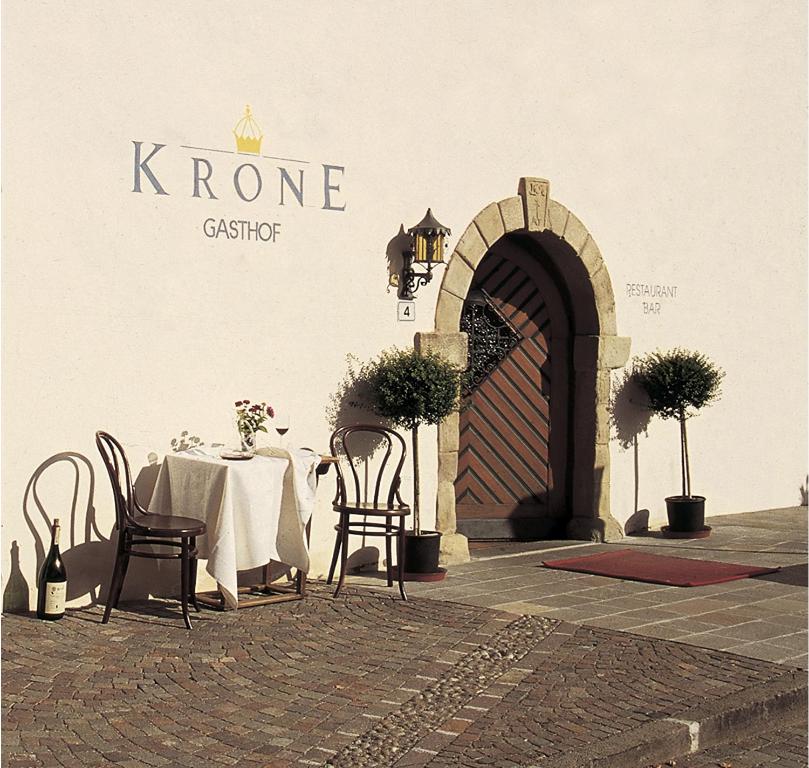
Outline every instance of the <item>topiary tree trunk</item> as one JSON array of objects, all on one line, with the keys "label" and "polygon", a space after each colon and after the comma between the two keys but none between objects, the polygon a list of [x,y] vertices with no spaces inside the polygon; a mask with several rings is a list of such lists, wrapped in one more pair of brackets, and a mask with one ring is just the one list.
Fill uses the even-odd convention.
[{"label": "topiary tree trunk", "polygon": [[419,496],[420,492],[419,469],[418,438],[418,424],[411,431],[412,436],[413,456],[413,474],[414,486],[413,509],[413,522],[414,530],[417,534],[421,531],[420,520],[420,511]]},{"label": "topiary tree trunk", "polygon": [[458,407],[461,371],[448,361],[433,352],[420,353],[415,350],[402,351],[394,350],[382,353],[379,359],[369,365],[366,374],[369,386],[373,410],[379,415],[389,420],[394,426],[408,429],[412,432],[414,489],[413,510],[413,526],[416,534],[421,533],[418,434],[418,427],[422,424],[438,424]]},{"label": "topiary tree trunk", "polygon": [[690,465],[689,462],[686,425],[686,417],[683,409],[681,409],[678,418],[680,429],[681,455],[682,493],[683,496],[690,497],[691,493]]}]

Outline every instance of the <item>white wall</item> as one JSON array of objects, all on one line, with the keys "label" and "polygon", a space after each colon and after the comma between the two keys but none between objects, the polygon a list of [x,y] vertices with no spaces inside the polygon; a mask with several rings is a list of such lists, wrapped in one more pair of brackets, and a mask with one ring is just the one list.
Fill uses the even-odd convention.
[{"label": "white wall", "polygon": [[[293,413],[289,441],[327,449],[327,404],[344,373],[347,352],[365,359],[391,345],[408,346],[418,330],[431,330],[438,279],[418,294],[416,323],[397,323],[395,295],[387,292],[385,249],[400,227],[418,223],[428,205],[457,237],[485,204],[515,194],[520,175],[550,178],[552,195],[580,217],[600,246],[616,288],[619,334],[633,337],[633,353],[678,345],[699,348],[727,369],[724,399],[691,423],[694,491],[708,495],[711,514],[795,504],[806,470],[806,347],[805,171],[806,11],[802,2],[682,3],[675,8],[641,2],[397,2],[232,4],[184,1],[170,4],[11,2],[3,5],[3,572],[8,592],[12,541],[19,545],[23,578],[35,589],[35,529],[41,539],[48,528],[26,486],[43,461],[69,450],[90,458],[97,476],[91,504],[102,540],[112,528],[111,496],[92,439],[99,427],[120,435],[137,467],[149,466],[148,453],[163,455],[183,428],[209,441],[230,439],[232,401],[264,399]],[[248,102],[265,135],[262,154],[307,160],[304,208],[290,198],[280,207],[272,160],[259,161],[266,186],[255,203],[240,201],[229,180],[240,156],[210,154],[218,200],[192,198],[191,146],[232,149],[232,129]],[[676,441],[670,424],[654,423],[639,441],[639,506],[660,514],[664,495],[678,491]],[[207,216],[279,222],[282,232],[274,245],[210,240],[201,231]],[[47,517],[71,517],[75,469],[63,460],[47,468],[36,484]],[[621,522],[634,512],[634,457],[616,446],[613,452],[612,511]],[[167,144],[150,164],[170,195],[133,191],[133,141]],[[332,539],[329,477],[315,517],[315,573],[325,569]],[[624,290],[627,283],[675,284],[678,296],[651,316]],[[346,211],[323,211],[322,163],[345,167],[335,199]],[[91,599],[93,578],[106,586],[109,548],[85,547],[94,568],[75,604]],[[80,461],[76,543],[85,541],[89,471]],[[431,499],[435,461],[433,432],[425,435],[425,499]]]}]

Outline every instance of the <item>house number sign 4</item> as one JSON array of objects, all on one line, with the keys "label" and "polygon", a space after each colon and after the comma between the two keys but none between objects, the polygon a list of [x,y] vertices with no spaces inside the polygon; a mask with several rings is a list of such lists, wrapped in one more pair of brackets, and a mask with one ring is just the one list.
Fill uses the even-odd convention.
[{"label": "house number sign 4", "polygon": [[400,321],[415,321],[415,301],[398,301],[397,319]]}]

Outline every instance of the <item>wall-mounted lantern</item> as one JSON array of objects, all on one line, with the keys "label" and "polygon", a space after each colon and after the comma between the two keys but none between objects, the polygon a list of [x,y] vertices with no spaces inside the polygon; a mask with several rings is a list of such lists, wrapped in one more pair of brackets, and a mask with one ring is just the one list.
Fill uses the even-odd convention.
[{"label": "wall-mounted lantern", "polygon": [[407,230],[407,234],[411,239],[410,248],[402,252],[403,260],[400,287],[400,298],[407,300],[413,299],[418,288],[430,282],[432,278],[432,270],[435,265],[444,263],[444,238],[451,234],[450,229],[440,224],[428,208],[426,215],[419,224]]}]

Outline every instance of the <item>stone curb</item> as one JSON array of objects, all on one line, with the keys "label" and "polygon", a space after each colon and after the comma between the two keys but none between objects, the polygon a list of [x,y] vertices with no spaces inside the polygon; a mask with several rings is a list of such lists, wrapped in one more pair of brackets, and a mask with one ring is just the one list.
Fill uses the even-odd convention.
[{"label": "stone curb", "polygon": [[805,716],[809,700],[806,671],[796,670],[766,684],[728,696],[719,701],[693,708],[673,717],[665,718],[562,755],[533,763],[531,768],[632,768],[665,762],[748,734],[771,724],[778,725],[800,716]]}]

